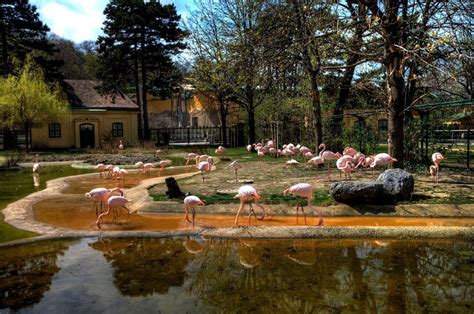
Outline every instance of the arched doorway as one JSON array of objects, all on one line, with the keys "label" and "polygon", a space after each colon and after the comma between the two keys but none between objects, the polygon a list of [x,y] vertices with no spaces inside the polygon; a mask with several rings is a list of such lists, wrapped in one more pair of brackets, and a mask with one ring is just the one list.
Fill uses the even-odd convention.
[{"label": "arched doorway", "polygon": [[82,123],[84,124],[80,124],[79,128],[80,132],[80,148],[94,148],[95,146],[95,141],[94,124],[88,123]]}]

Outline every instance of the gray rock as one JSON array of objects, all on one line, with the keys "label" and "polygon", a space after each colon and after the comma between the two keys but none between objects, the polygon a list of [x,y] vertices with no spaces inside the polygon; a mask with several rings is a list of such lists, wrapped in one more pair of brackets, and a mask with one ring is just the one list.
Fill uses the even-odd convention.
[{"label": "gray rock", "polygon": [[330,192],[333,198],[337,201],[342,203],[355,204],[384,204],[388,203],[384,199],[385,192],[383,183],[379,182],[365,182],[359,183],[346,181],[337,182],[332,184]]},{"label": "gray rock", "polygon": [[397,168],[395,169],[389,169],[383,172],[378,178],[375,182],[382,183],[385,191],[385,198],[394,198],[394,201],[409,200],[414,189],[414,179],[412,175],[408,172],[402,169]]}]

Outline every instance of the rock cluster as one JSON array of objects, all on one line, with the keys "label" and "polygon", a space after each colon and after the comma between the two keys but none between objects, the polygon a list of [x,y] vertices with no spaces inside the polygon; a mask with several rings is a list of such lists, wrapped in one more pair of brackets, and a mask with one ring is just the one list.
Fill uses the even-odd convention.
[{"label": "rock cluster", "polygon": [[412,175],[406,171],[398,168],[396,169],[388,169],[380,175],[376,181],[370,182],[352,182],[344,181],[334,183],[331,187],[331,194],[334,199],[335,200],[341,203],[354,204],[393,204],[398,201],[409,200],[414,189],[414,179]]}]

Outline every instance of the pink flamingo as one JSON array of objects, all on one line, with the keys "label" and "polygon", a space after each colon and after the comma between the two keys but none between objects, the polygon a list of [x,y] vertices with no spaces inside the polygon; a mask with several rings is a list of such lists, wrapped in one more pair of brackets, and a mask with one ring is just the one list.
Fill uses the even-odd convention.
[{"label": "pink flamingo", "polygon": [[35,156],[35,163],[33,165],[32,169],[32,173],[38,174],[40,172],[41,168],[41,166],[38,160],[39,155],[37,153]]},{"label": "pink flamingo", "polygon": [[242,168],[241,164],[237,161],[232,161],[229,165],[228,167],[234,169],[235,173],[236,183],[238,182],[238,170]]},{"label": "pink flamingo", "polygon": [[351,147],[346,147],[343,152],[343,155],[348,155],[354,157],[357,153],[358,151],[355,149]]},{"label": "pink flamingo", "polygon": [[100,174],[100,178],[104,177],[103,176],[103,174],[106,170],[106,165],[102,164],[104,163],[100,163],[96,165],[95,168]]},{"label": "pink flamingo", "polygon": [[340,158],[336,161],[336,165],[338,169],[342,171],[345,175],[345,179],[347,179],[351,180],[351,172],[355,169],[361,164],[364,159],[362,157],[357,165],[358,166],[354,166],[354,162],[353,158],[349,155],[345,155]]},{"label": "pink flamingo", "polygon": [[191,160],[194,160],[201,155],[197,154],[198,153],[189,153],[187,156],[186,164],[184,165],[188,165]]},{"label": "pink flamingo", "polygon": [[119,150],[123,150],[124,148],[124,146],[121,140],[120,139],[119,144],[118,146]]},{"label": "pink flamingo", "polygon": [[100,229],[100,222],[102,218],[103,217],[109,214],[111,210],[112,210],[116,211],[117,209],[122,208],[126,209],[129,214],[130,210],[125,206],[130,200],[122,196],[110,196],[107,200],[108,208],[106,212],[100,214],[96,222],[97,227]]},{"label": "pink flamingo", "polygon": [[436,152],[432,154],[432,160],[434,164],[435,165],[430,166],[430,173],[434,180],[436,186],[439,182],[439,170],[440,164],[444,158],[442,154],[438,152]]},{"label": "pink flamingo", "polygon": [[155,166],[153,163],[144,163],[140,161],[140,162],[135,163],[135,166],[142,169],[142,173],[148,174],[149,170]]},{"label": "pink flamingo", "polygon": [[215,151],[216,155],[221,157],[225,155],[226,150],[223,146],[219,146]]},{"label": "pink flamingo", "polygon": [[159,174],[159,176],[164,169],[166,167],[172,164],[172,161],[167,159],[163,160],[162,160],[157,163],[160,167]]},{"label": "pink flamingo", "polygon": [[300,164],[299,163],[297,160],[291,159],[292,160],[288,160],[286,163],[286,167],[296,166]]},{"label": "pink flamingo", "polygon": [[107,177],[111,178],[112,177],[112,173],[113,171],[114,165],[109,165],[111,164],[105,166],[105,170],[107,173]]},{"label": "pink flamingo", "polygon": [[115,179],[120,179],[120,167],[116,166],[114,166],[114,168],[112,170],[112,178]]},{"label": "pink flamingo", "polygon": [[113,194],[117,192],[122,196],[123,196],[123,192],[122,190],[117,188],[110,190],[106,188],[96,188],[86,193],[85,192],[85,196],[90,198],[94,201],[93,204],[93,210],[95,207],[96,215],[96,216],[99,215],[98,210],[98,203],[100,203],[100,211],[102,214],[102,203],[107,201]]},{"label": "pink flamingo", "polygon": [[[326,147],[324,143],[323,143],[319,145],[318,148],[320,151],[319,156],[321,156],[323,158],[324,162],[331,160],[336,160],[340,158],[341,156],[341,154],[337,152],[338,153],[334,153],[331,151],[326,150]],[[330,172],[330,163],[327,163],[328,171],[328,180],[331,181]]]},{"label": "pink flamingo", "polygon": [[317,169],[319,168],[317,166],[320,164],[324,164],[324,161],[322,157],[320,156],[316,156],[312,158],[306,163],[311,164],[312,164],[316,166],[316,170]]},{"label": "pink flamingo", "polygon": [[393,158],[393,157],[386,153],[382,153],[375,155],[374,160],[369,167],[374,168],[377,166],[387,166],[394,163],[395,162],[397,162],[397,159]]},{"label": "pink flamingo", "polygon": [[[312,207],[311,202],[313,198],[313,188],[310,184],[306,183],[298,183],[283,191],[284,196],[285,195],[289,193],[299,197],[306,198],[308,203],[308,207]],[[305,223],[306,226],[306,216],[304,212],[303,205],[297,205],[296,209],[297,223],[298,221],[298,211],[301,206],[301,210],[304,217]],[[323,220],[322,215],[320,210],[316,209],[314,210],[317,211],[319,215],[319,221],[318,226],[322,226],[323,224]]]},{"label": "pink flamingo", "polygon": [[234,198],[240,198],[240,206],[237,212],[235,220],[235,225],[238,225],[238,221],[239,215],[241,211],[244,207],[247,202],[249,205],[249,211],[248,222],[249,226],[252,213],[256,218],[256,215],[252,205],[252,201],[254,201],[256,206],[260,207],[263,211],[263,216],[258,219],[262,220],[268,215],[264,207],[257,202],[260,200],[260,196],[257,192],[252,186],[248,185],[244,185],[239,188],[238,193]]},{"label": "pink flamingo", "polygon": [[211,157],[208,157],[207,161],[198,161],[200,160],[196,159],[196,168],[200,171],[201,171],[202,177],[203,183],[205,179],[204,176],[204,172],[208,172],[211,170],[212,164],[213,162]]},{"label": "pink flamingo", "polygon": [[247,151],[250,153],[252,152],[252,150],[253,146],[250,144],[246,146]]},{"label": "pink flamingo", "polygon": [[[192,196],[187,196],[184,200],[185,219],[189,222],[193,222],[192,223],[194,229],[195,223],[194,225],[195,217],[195,206],[201,205],[205,205],[205,204],[199,197],[191,195]],[[189,209],[191,209],[192,217],[192,221],[188,218]]]}]

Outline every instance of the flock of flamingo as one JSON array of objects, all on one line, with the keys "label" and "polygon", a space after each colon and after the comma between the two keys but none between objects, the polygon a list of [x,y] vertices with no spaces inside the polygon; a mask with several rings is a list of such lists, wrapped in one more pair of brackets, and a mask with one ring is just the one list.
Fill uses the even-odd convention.
[{"label": "flock of flamingo", "polygon": [[[320,165],[327,165],[329,182],[331,181],[330,170],[331,161],[336,161],[336,167],[344,174],[346,179],[351,180],[351,172],[361,166],[374,168],[378,166],[387,166],[398,161],[385,152],[375,155],[366,155],[348,146],[342,153],[326,150],[325,144],[318,145],[319,153],[316,157],[311,149],[302,145],[286,144],[280,149],[275,148],[272,139],[264,144],[260,143],[246,146],[249,153],[256,151],[259,157],[270,155],[276,157],[284,156],[288,158],[299,155],[307,159],[307,164]],[[112,212],[116,218],[119,209],[124,208],[129,213],[131,211],[125,206],[130,200],[125,197],[123,192],[120,188],[110,189],[99,187],[84,194],[93,200],[93,209],[97,215],[96,226],[101,229],[101,219]],[[248,223],[250,224],[251,216],[257,217],[253,207],[253,203],[262,209],[263,213],[259,220],[263,220],[268,216],[268,212],[260,202],[260,195],[252,185],[242,185],[235,196],[241,201],[233,224],[238,225],[239,216],[245,205],[249,205]],[[313,191],[313,186],[307,183],[298,183],[283,191],[283,195],[290,194],[307,200],[308,207],[312,207]],[[186,159],[186,166],[194,160],[196,168],[201,172],[203,183],[205,179],[204,173],[211,170],[214,160],[212,156],[189,153]],[[123,179],[128,171],[117,166],[111,165],[99,164],[95,166],[101,178]],[[185,220],[195,226],[195,206],[206,205],[200,198],[194,195],[188,195],[184,200]],[[135,163],[135,167],[140,168],[143,174],[148,174],[152,168],[159,167],[158,174],[161,174],[165,167],[171,165],[172,161],[166,159],[155,163],[147,163],[139,162]],[[432,155],[433,165],[430,166],[429,171],[436,186],[439,182],[439,171],[440,163],[444,158],[441,153],[437,152]],[[243,167],[236,159],[227,166],[235,171],[235,182],[238,183],[238,170]],[[41,168],[37,154],[32,168],[33,174],[38,174]],[[217,157],[223,157],[227,151],[222,145],[215,150]],[[300,208],[306,225],[306,216],[302,205],[297,205],[296,210],[297,221]],[[313,207],[319,216],[318,227],[325,224],[320,210]],[[290,159],[286,161],[286,166],[296,166],[300,163],[294,159]],[[103,203],[107,203],[107,210],[102,212]],[[118,149],[123,149],[123,145],[120,141]],[[191,210],[191,219],[188,217]]]}]

